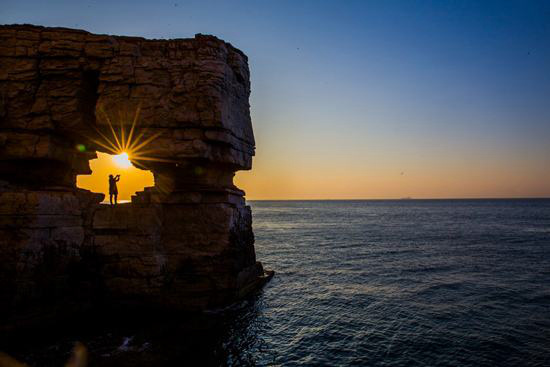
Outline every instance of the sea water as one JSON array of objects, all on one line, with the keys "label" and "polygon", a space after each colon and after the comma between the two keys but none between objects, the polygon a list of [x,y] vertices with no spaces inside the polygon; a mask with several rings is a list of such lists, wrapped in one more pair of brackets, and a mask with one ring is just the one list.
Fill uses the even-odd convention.
[{"label": "sea water", "polygon": [[85,344],[95,365],[131,366],[200,364],[205,365],[225,365],[426,366],[550,366],[550,200],[405,200],[371,201],[251,201],[257,258],[269,269],[275,270],[275,276],[259,294],[227,309],[214,311],[204,316],[213,323],[197,321],[190,331],[182,320],[148,324],[138,320],[120,327],[110,321],[93,329],[60,336],[43,335],[41,343],[15,350],[16,355],[35,365],[58,365],[67,356],[74,341],[78,340]]},{"label": "sea water", "polygon": [[255,354],[254,359],[259,364],[309,365],[450,366],[489,366],[550,365],[550,200],[400,200],[396,201],[352,201],[252,202],[258,256],[266,267],[276,269],[277,275],[263,292],[256,333],[263,352]]}]

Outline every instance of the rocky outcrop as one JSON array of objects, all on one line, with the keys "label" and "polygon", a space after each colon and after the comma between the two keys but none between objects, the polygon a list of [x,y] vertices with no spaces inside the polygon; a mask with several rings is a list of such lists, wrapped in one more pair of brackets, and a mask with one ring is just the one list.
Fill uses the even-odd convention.
[{"label": "rocky outcrop", "polygon": [[[227,305],[236,300],[265,280],[264,270],[255,258],[250,208],[244,204],[244,193],[233,185],[234,171],[250,169],[255,146],[249,110],[250,82],[246,55],[230,45],[212,36],[197,35],[192,39],[158,40],[92,34],[79,30],[22,25],[0,26],[0,263],[0,307],[12,313],[39,305],[97,299],[152,304],[186,310],[196,310]],[[101,205],[103,195],[76,188],[76,175],[91,173],[88,162],[100,151],[111,152],[115,139],[136,141],[133,163],[154,173],[155,186],[137,194],[130,203],[113,208]]]}]

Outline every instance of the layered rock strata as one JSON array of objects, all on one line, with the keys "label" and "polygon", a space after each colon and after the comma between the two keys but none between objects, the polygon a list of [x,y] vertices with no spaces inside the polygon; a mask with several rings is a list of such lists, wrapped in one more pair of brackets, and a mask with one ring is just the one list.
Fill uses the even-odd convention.
[{"label": "layered rock strata", "polygon": [[[79,30],[22,25],[0,26],[0,263],[0,307],[12,314],[39,305],[102,299],[108,301],[129,301],[187,310],[196,310],[227,305],[253,289],[265,279],[264,271],[255,257],[250,208],[244,203],[244,193],[233,185],[234,171],[250,169],[255,146],[249,110],[250,85],[247,58],[241,51],[212,36],[197,35],[192,39],[158,40],[92,34]],[[135,166],[153,171],[156,186],[134,196],[131,203],[112,208],[100,204],[104,195],[76,188],[76,175],[91,173],[88,160],[95,158],[97,151],[112,153],[112,146],[134,138]]]}]

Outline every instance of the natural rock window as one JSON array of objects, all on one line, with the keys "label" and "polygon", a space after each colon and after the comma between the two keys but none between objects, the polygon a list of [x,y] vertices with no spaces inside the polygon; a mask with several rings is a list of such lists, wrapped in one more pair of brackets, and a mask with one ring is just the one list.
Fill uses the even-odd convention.
[{"label": "natural rock window", "polygon": [[108,176],[111,174],[115,175],[120,174],[121,178],[118,187],[118,202],[122,203],[130,201],[132,196],[137,192],[143,191],[145,187],[150,187],[154,186],[154,180],[152,172],[138,168],[131,164],[126,153],[122,153],[118,155],[113,155],[97,152],[98,158],[90,161],[90,167],[93,172],[89,175],[81,175],[77,176],[77,187],[100,193],[105,193],[104,203],[109,202],[108,191]]}]

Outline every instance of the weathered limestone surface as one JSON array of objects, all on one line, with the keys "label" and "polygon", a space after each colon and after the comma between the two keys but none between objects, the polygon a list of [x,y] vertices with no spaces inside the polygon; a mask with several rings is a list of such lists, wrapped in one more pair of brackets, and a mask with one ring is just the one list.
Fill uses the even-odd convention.
[{"label": "weathered limestone surface", "polygon": [[[250,208],[244,204],[244,193],[233,185],[234,171],[250,168],[255,145],[249,111],[250,84],[247,57],[240,51],[213,36],[196,35],[193,39],[159,40],[91,34],[80,30],[22,25],[0,26],[0,263],[0,307],[9,314],[42,304],[96,299],[130,301],[193,310],[228,305],[265,280],[264,270],[255,258]],[[107,152],[105,145],[99,144],[102,134],[111,136],[108,120],[115,120],[128,132],[137,113],[139,122],[135,133],[144,141],[155,136],[144,148],[151,160],[133,162],[153,171],[156,186],[137,194],[130,203],[113,208],[99,205],[104,196],[76,188],[76,175],[91,173],[88,162],[100,151]]]}]

